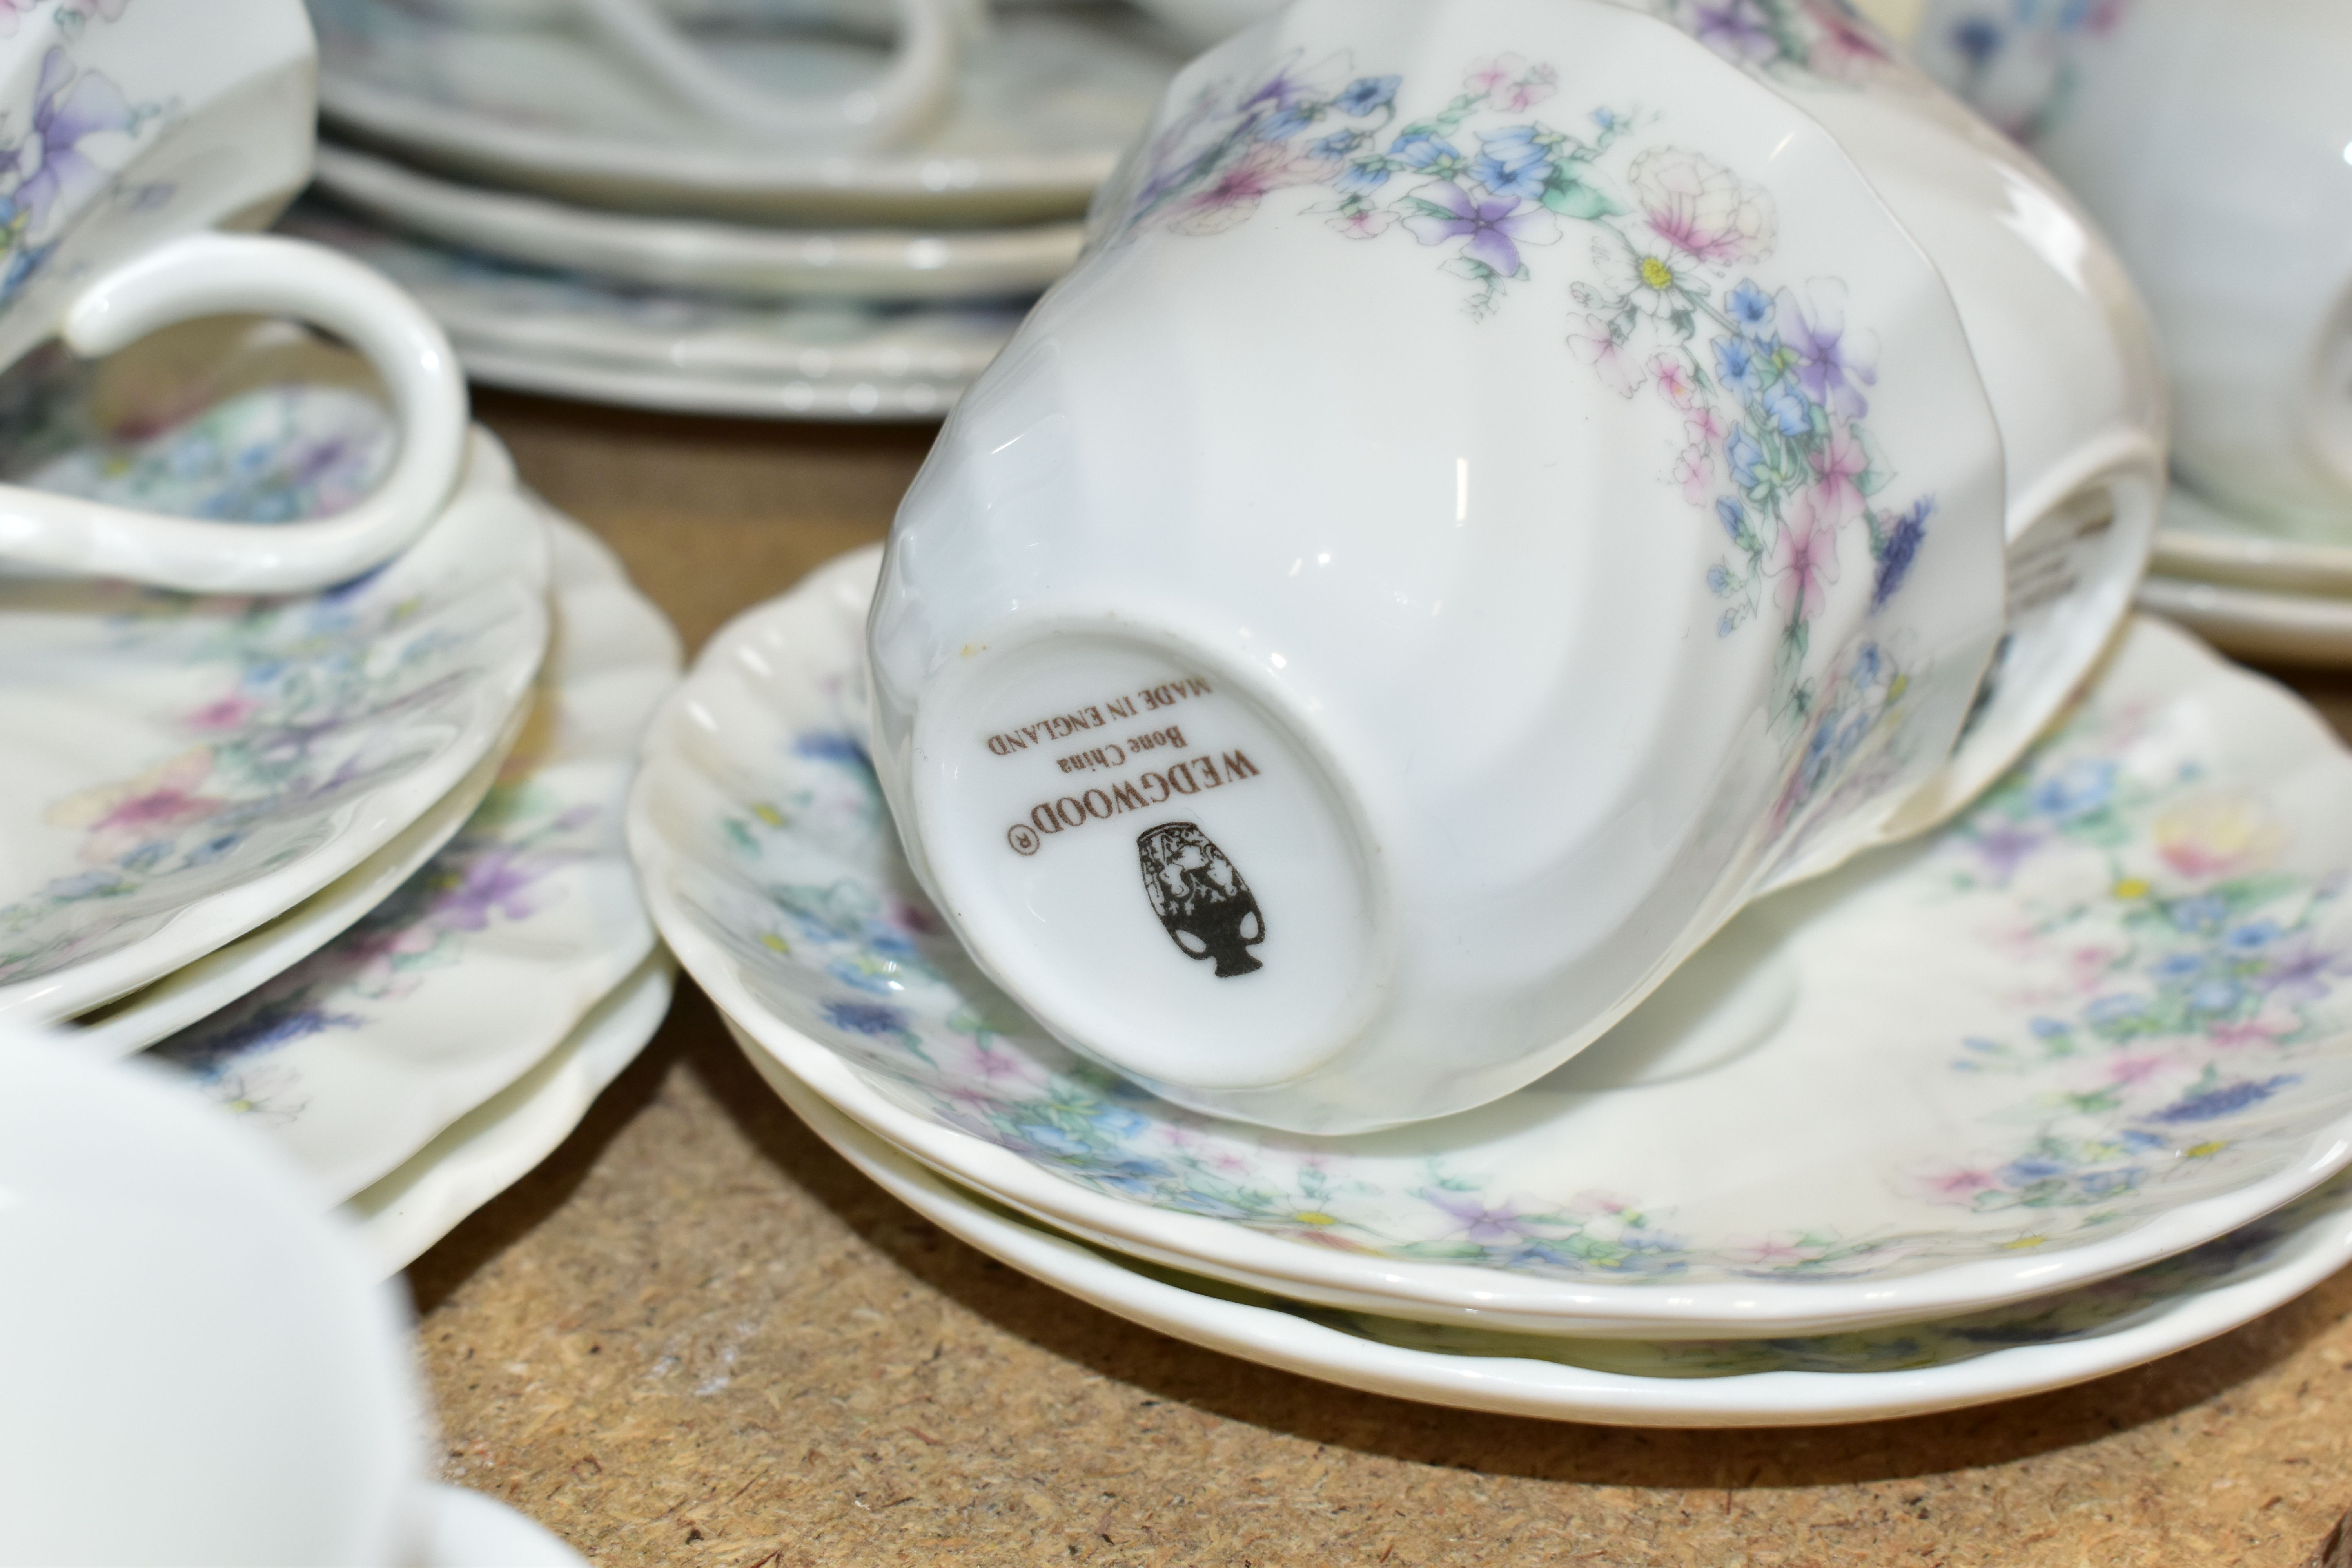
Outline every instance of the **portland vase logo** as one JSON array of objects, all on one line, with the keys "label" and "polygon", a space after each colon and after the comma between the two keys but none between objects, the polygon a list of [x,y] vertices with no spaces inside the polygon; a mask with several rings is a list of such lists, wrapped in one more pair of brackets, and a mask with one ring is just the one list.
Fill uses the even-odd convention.
[{"label": "portland vase logo", "polygon": [[1139,837],[1139,853],[1144,885],[1155,912],[1175,944],[1192,959],[1214,961],[1217,978],[1237,977],[1258,970],[1264,965],[1247,951],[1265,940],[1265,921],[1253,892],[1229,858],[1192,823],[1171,823],[1153,827]]}]

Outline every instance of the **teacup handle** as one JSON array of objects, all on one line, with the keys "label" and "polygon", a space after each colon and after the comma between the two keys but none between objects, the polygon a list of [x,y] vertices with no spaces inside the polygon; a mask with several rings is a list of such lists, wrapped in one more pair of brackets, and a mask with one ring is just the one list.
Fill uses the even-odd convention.
[{"label": "teacup handle", "polygon": [[439,513],[458,478],[470,419],[466,383],[445,335],[421,307],[379,274],[326,247],[284,237],[204,233],[172,240],[109,272],[81,292],[68,312],[59,334],[69,348],[87,358],[107,355],[164,326],[228,313],[290,316],[331,331],[371,363],[386,388],[399,428],[399,448],[391,470],[373,492],[348,511],[313,522],[265,525],[182,519],[0,484],[0,560],[79,575],[113,576],[192,592],[277,593],[312,590],[352,578],[386,561],[419,536]]},{"label": "teacup handle", "polygon": [[920,129],[947,103],[958,68],[963,35],[970,30],[970,0],[894,0],[898,21],[898,45],[890,64],[877,82],[839,99],[797,100],[760,91],[717,67],[647,0],[571,0],[574,5],[658,81],[713,119],[765,137],[786,140],[847,133],[859,151],[878,151],[896,145]]}]

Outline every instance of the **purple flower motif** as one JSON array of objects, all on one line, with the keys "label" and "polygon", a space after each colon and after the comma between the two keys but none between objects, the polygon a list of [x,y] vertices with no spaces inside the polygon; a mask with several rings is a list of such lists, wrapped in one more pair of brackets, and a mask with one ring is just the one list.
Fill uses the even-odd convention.
[{"label": "purple flower motif", "polygon": [[1542,244],[1558,237],[1557,219],[1542,208],[1525,208],[1514,198],[1480,201],[1452,182],[1439,182],[1416,190],[1412,198],[1422,210],[1404,218],[1404,224],[1424,246],[1435,246],[1457,237],[1465,238],[1464,255],[1505,278],[1517,278],[1523,268],[1518,243]]},{"label": "purple flower motif", "polygon": [[1936,504],[1932,498],[1923,498],[1898,519],[1887,535],[1878,563],[1872,604],[1874,610],[1883,606],[1899,591],[1923,542],[1927,521],[1933,514]]},{"label": "purple flower motif", "polygon": [[1494,1242],[1515,1237],[1531,1236],[1533,1221],[1511,1208],[1491,1209],[1471,1196],[1433,1188],[1418,1194],[1426,1201],[1461,1222],[1465,1236],[1474,1242]]},{"label": "purple flower motif", "polygon": [[72,63],[63,49],[53,47],[43,60],[32,127],[41,152],[39,167],[20,184],[14,195],[18,205],[29,211],[31,226],[38,230],[60,204],[71,209],[103,187],[110,174],[78,152],[81,140],[100,132],[129,130],[133,121],[132,109],[118,87],[108,77],[93,72],[75,79]]},{"label": "purple flower motif", "polygon": [[1721,56],[1738,61],[1755,63],[1773,59],[1780,48],[1772,30],[1770,17],[1759,0],[1707,0],[1694,8],[1688,26],[1691,36]]},{"label": "purple flower motif", "polygon": [[2261,1103],[2281,1089],[2301,1082],[2299,1075],[2281,1075],[2261,1082],[2242,1079],[2191,1091],[2175,1103],[2155,1113],[2149,1120],[2168,1124],[2192,1123],[2217,1120]]},{"label": "purple flower motif", "polygon": [[1858,386],[1875,384],[1874,371],[1853,355],[1843,342],[1845,289],[1842,282],[1823,279],[1811,285],[1812,309],[1809,312],[1790,290],[1782,289],[1778,298],[1778,331],[1782,342],[1797,359],[1797,379],[1810,399],[1848,419],[1861,418],[1869,407]]},{"label": "purple flower motif", "polygon": [[2318,1002],[2332,994],[2334,980],[2347,972],[2343,954],[2324,949],[2305,934],[2274,952],[2269,968],[2259,977],[2259,984],[2273,995],[2288,1002]]},{"label": "purple flower motif", "polygon": [[446,885],[435,899],[429,912],[434,922],[445,929],[467,931],[485,931],[493,914],[520,921],[535,912],[527,894],[529,889],[544,873],[544,868],[531,865],[513,848],[489,847],[464,862],[454,882]]},{"label": "purple flower motif", "polygon": [[2042,837],[2009,824],[1996,824],[1972,837],[1972,845],[1995,878],[2005,882],[2042,843]]}]

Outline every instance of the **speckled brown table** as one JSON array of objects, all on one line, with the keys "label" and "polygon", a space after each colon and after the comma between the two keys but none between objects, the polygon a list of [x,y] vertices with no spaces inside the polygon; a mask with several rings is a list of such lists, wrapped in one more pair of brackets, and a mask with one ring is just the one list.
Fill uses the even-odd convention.
[{"label": "speckled brown table", "polygon": [[[1953,1415],[1842,1428],[1719,1433],[1634,1432],[1454,1412],[1343,1391],[1186,1346],[1066,1299],[948,1237],[874,1188],[783,1110],[730,1045],[709,1006],[688,986],[663,1033],[558,1154],[417,1263],[411,1275],[452,1479],[510,1500],[604,1564],[1315,1564],[1537,1563],[2152,1565],[2303,1563],[2352,1500],[2352,1272],[2240,1331],[2157,1364],[2069,1391]],[[830,555],[882,534],[928,433],[674,420],[485,395],[479,412],[511,445],[529,481],[611,541],[693,644]],[[2308,683],[2341,727],[2352,719],[2352,684]]]}]

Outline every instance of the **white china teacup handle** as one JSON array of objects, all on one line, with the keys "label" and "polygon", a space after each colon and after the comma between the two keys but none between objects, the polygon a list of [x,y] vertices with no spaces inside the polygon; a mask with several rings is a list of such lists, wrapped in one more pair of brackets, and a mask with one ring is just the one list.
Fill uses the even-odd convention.
[{"label": "white china teacup handle", "polygon": [[962,32],[958,0],[894,0],[898,25],[897,47],[887,68],[875,83],[837,99],[795,99],[761,90],[721,69],[646,0],[572,0],[578,8],[651,75],[711,118],[764,137],[842,139],[862,151],[881,151],[898,144],[927,124],[947,102],[959,65]]},{"label": "white china teacup handle", "polygon": [[249,524],[184,519],[0,484],[0,560],[75,575],[114,576],[185,591],[266,594],[312,590],[349,579],[382,563],[418,537],[442,510],[459,475],[470,418],[465,380],[444,334],[424,310],[381,275],[324,247],[277,237],[203,233],[170,241],[101,276],[74,300],[60,331],[67,346],[84,357],[103,357],[164,326],[213,315],[254,314],[289,316],[331,331],[371,363],[389,394],[399,431],[398,455],[381,485],[355,507],[328,519],[293,524]]}]

